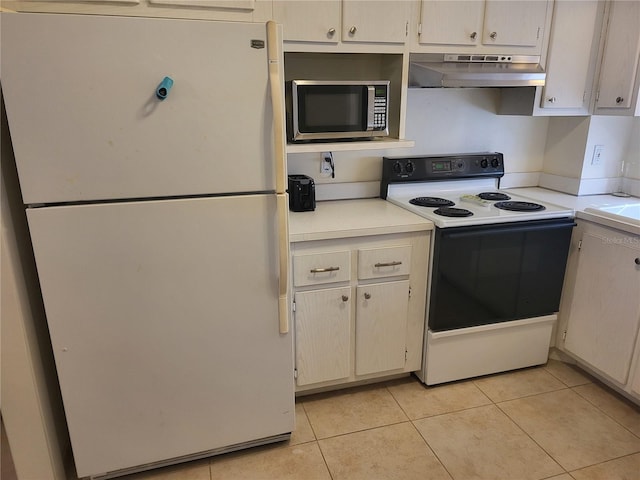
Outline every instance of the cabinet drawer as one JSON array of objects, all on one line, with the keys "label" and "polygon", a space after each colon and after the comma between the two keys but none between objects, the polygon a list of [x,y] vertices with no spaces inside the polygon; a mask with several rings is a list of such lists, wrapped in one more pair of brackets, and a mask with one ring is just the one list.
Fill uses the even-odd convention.
[{"label": "cabinet drawer", "polygon": [[411,257],[411,245],[397,246],[380,248],[364,249],[358,250],[358,279],[371,279],[384,277],[409,275],[410,271]]},{"label": "cabinet drawer", "polygon": [[314,254],[294,255],[293,260],[293,267],[294,287],[304,286],[346,281],[350,281],[350,268],[351,258],[350,251],[339,251]]}]

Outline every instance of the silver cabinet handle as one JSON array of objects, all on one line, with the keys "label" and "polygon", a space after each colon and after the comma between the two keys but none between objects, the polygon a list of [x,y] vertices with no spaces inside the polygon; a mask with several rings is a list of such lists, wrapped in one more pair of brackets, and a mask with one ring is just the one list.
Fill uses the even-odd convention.
[{"label": "silver cabinet handle", "polygon": [[342,300],[343,302],[347,302],[349,299],[350,298],[346,295],[342,295]]},{"label": "silver cabinet handle", "polygon": [[349,32],[352,36],[353,35],[355,34],[357,30],[356,26],[352,26],[349,30]]},{"label": "silver cabinet handle", "polygon": [[336,271],[340,270],[340,267],[329,267],[325,268],[315,268],[310,270],[310,273],[322,273]]},{"label": "silver cabinet handle", "polygon": [[394,261],[390,262],[382,263],[377,263],[374,265],[376,268],[393,266],[397,266],[402,264],[402,262],[400,261]]},{"label": "silver cabinet handle", "polygon": [[489,36],[490,36],[491,39],[495,40],[497,37],[497,32],[493,31],[495,32],[491,32]]},{"label": "silver cabinet handle", "polygon": [[475,41],[477,37],[477,31],[476,33],[475,31],[470,34],[470,39]]},{"label": "silver cabinet handle", "polygon": [[616,103],[619,104],[624,102],[624,98],[619,96],[616,99]]},{"label": "silver cabinet handle", "polygon": [[328,35],[331,37],[335,34],[336,30],[335,28],[330,28],[328,31]]},{"label": "silver cabinet handle", "polygon": [[556,103],[557,99],[555,96],[554,97],[550,97],[546,100],[550,103]]},{"label": "silver cabinet handle", "polygon": [[364,297],[365,299],[369,299],[371,298],[371,294],[367,292],[364,293]]}]

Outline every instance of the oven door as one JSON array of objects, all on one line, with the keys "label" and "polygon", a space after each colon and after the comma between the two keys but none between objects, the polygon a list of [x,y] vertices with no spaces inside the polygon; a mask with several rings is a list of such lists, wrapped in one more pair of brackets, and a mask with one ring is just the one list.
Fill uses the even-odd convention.
[{"label": "oven door", "polygon": [[436,229],[432,280],[429,311],[429,328],[433,331],[441,331],[547,315],[558,311],[572,230],[575,224],[572,218],[557,219],[440,229]]}]

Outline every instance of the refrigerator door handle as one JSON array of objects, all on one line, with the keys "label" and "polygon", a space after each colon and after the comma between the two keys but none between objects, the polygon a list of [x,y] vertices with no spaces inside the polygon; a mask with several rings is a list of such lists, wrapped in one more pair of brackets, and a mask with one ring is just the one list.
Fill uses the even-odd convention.
[{"label": "refrigerator door handle", "polygon": [[279,268],[280,272],[279,281],[279,327],[281,335],[289,332],[289,305],[288,301],[289,263],[290,254],[289,245],[288,216],[288,193],[276,194],[277,201],[279,248]]},{"label": "refrigerator door handle", "polygon": [[289,304],[288,300],[289,262],[290,255],[289,246],[288,217],[288,196],[286,192],[287,178],[285,141],[284,92],[282,54],[282,46],[281,30],[275,22],[269,21],[266,25],[267,30],[268,60],[269,77],[273,114],[274,136],[274,156],[276,175],[276,188],[278,223],[279,261],[279,332],[286,335],[289,331]]},{"label": "refrigerator door handle", "polygon": [[281,29],[274,21],[268,21],[267,26],[268,64],[273,116],[274,134],[274,156],[276,175],[276,193],[279,194],[285,193],[287,186],[286,149],[285,131],[283,67],[281,59],[283,58],[282,51]]}]

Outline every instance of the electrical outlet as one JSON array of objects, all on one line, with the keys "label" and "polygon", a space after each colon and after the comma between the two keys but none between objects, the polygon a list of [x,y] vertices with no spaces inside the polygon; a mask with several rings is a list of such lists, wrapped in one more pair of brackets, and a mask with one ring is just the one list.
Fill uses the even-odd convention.
[{"label": "electrical outlet", "polygon": [[332,156],[330,152],[322,152],[321,156],[322,158],[321,159],[320,172],[322,176],[331,176],[332,170],[331,168]]},{"label": "electrical outlet", "polygon": [[600,165],[602,161],[603,155],[604,146],[602,145],[595,145],[591,162],[591,165]]}]

